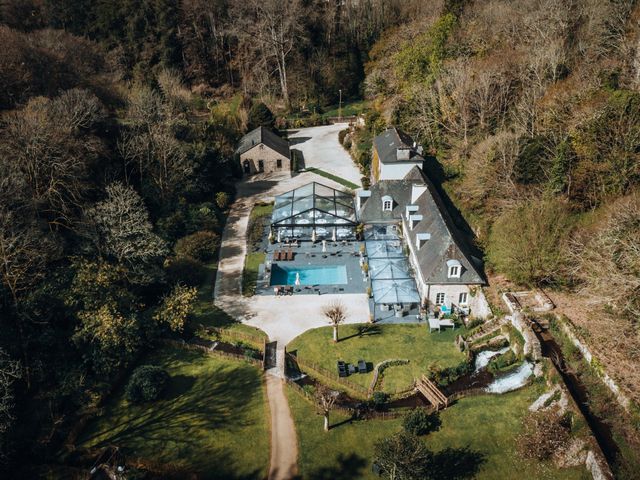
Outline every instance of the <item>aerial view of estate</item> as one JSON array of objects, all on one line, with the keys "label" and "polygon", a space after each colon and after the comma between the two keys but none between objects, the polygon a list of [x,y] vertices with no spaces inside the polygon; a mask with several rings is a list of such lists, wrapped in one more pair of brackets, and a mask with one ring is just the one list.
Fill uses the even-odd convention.
[{"label": "aerial view of estate", "polygon": [[640,480],[640,4],[634,0],[63,0],[6,0],[0,5],[0,237],[0,478],[64,480],[513,480]]}]

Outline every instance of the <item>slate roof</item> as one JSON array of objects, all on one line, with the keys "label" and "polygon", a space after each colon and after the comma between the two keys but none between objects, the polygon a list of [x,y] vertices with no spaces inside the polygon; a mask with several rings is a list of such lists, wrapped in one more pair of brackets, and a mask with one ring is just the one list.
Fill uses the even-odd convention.
[{"label": "slate roof", "polygon": [[[418,167],[414,167],[403,180],[383,180],[371,187],[372,194],[361,209],[361,220],[366,223],[379,223],[400,221],[405,213],[405,207],[410,204],[412,185],[427,186],[426,190],[410,205],[416,205],[418,210],[415,214],[423,216],[411,230],[408,222],[405,222],[404,234],[416,253],[417,261],[422,277],[427,284],[484,284],[485,280],[481,274],[482,269],[481,262],[471,255],[434,185]],[[463,267],[459,278],[448,278],[447,260],[457,259]],[[394,208],[392,212],[382,212],[382,199],[383,195],[390,195],[394,200]],[[416,236],[421,233],[427,233],[431,236],[421,248],[417,249]]]},{"label": "slate roof", "polygon": [[260,126],[244,135],[239,141],[235,152],[237,155],[241,155],[255,146],[261,143],[284,156],[290,158],[289,142],[282,138],[272,131],[265,127]]},{"label": "slate roof", "polygon": [[[376,183],[370,188],[371,194],[362,207],[359,217],[361,222],[370,224],[381,223],[392,223],[399,222],[411,197],[411,185],[423,182],[423,176],[420,169],[415,167],[401,180],[383,180]],[[393,200],[393,207],[392,211],[382,211],[382,197],[391,196]]]},{"label": "slate roof", "polygon": [[[390,127],[381,134],[375,137],[373,141],[374,147],[377,151],[380,162],[385,164],[410,162],[413,163],[425,160],[413,147],[414,140],[408,135],[396,127]],[[410,155],[408,160],[398,160],[396,151],[400,148],[405,148],[410,149]]]}]

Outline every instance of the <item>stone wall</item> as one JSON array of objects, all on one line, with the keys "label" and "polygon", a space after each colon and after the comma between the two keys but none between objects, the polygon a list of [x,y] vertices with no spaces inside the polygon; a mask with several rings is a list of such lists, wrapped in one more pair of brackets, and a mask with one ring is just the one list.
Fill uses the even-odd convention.
[{"label": "stone wall", "polygon": [[[291,170],[291,159],[262,144],[259,144],[240,155],[239,159],[242,170],[246,175],[245,166],[245,162],[248,162],[250,171],[247,173],[254,174],[260,172],[259,163],[261,160],[263,163],[263,172],[268,173]],[[281,163],[281,167],[278,167],[278,159]]]}]

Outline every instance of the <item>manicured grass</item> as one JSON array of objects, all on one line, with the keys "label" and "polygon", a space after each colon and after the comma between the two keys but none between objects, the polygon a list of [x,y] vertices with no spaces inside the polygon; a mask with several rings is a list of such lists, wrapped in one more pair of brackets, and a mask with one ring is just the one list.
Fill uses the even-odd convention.
[{"label": "manicured grass", "polygon": [[271,216],[274,206],[272,202],[267,204],[256,204],[253,208],[250,214],[250,219],[255,219],[259,217]]},{"label": "manicured grass", "polygon": [[[385,371],[382,381],[382,389],[389,393],[406,388],[416,378],[427,372],[430,365],[434,363],[443,368],[457,365],[465,359],[465,355],[458,350],[454,343],[455,336],[463,332],[459,329],[430,333],[426,325],[386,325],[357,324],[339,326],[339,340],[337,344],[332,341],[332,327],[323,327],[306,332],[292,341],[287,347],[288,352],[296,351],[302,360],[318,364],[331,372],[335,371],[337,359],[355,364],[360,358],[374,365],[386,359],[408,359],[410,364],[390,367]],[[348,377],[349,380],[368,389],[374,373],[370,372],[366,374],[355,374]]]},{"label": "manicured grass", "polygon": [[305,170],[330,179],[350,189],[354,190],[360,188],[360,186],[354,183],[335,175],[314,167],[307,167]]},{"label": "manicured grass", "polygon": [[251,253],[247,253],[244,266],[242,284],[243,295],[248,296],[254,295],[257,283],[258,275],[259,265],[265,262],[266,256],[265,252],[253,252]]},{"label": "manicured grass", "polygon": [[170,464],[186,471],[195,471],[204,479],[218,479],[237,478],[260,479],[266,476],[269,452],[269,427],[265,391],[260,371],[254,367],[242,362],[207,356],[199,352],[172,348],[164,348],[151,354],[143,363],[163,366],[169,373],[171,379],[163,398],[150,404],[132,405],[125,399],[122,391],[106,406],[102,415],[90,423],[80,440],[83,447],[100,447],[113,444],[119,446],[127,456],[142,458],[157,464]]},{"label": "manicured grass", "polygon": [[[439,431],[423,437],[428,447],[435,452],[438,465],[449,474],[437,477],[444,479],[510,480],[514,478],[531,479],[578,480],[589,478],[584,467],[558,470],[549,464],[522,459],[516,452],[515,440],[520,430],[521,420],[527,412],[528,405],[533,402],[540,392],[536,385],[520,391],[500,396],[482,396],[463,399],[441,413],[442,426]],[[292,389],[288,388],[289,402],[296,426],[299,445],[299,467],[302,478],[331,478],[380,479],[370,472],[375,442],[401,430],[401,419],[364,421],[340,424],[347,419],[340,413],[331,413],[331,425],[337,425],[328,432],[323,431],[321,416],[317,414],[313,406]]]},{"label": "manicured grass", "polygon": [[[342,116],[348,116],[357,115],[365,111],[369,107],[369,102],[365,100],[359,100],[361,101],[356,101],[342,104]],[[322,115],[322,117],[338,117],[340,112],[339,105],[335,105],[330,107],[325,107],[325,111]]]}]

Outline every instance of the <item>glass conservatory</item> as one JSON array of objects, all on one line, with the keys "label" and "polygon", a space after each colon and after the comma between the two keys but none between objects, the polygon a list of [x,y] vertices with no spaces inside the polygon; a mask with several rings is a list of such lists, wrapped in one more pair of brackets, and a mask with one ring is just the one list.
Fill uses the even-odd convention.
[{"label": "glass conservatory", "polygon": [[311,240],[330,239],[334,241],[355,239],[355,228],[357,224],[355,208],[353,196],[349,193],[334,189],[319,183],[314,182],[285,193],[276,197],[271,222],[272,234],[280,241],[285,238],[295,238],[303,240]]}]

